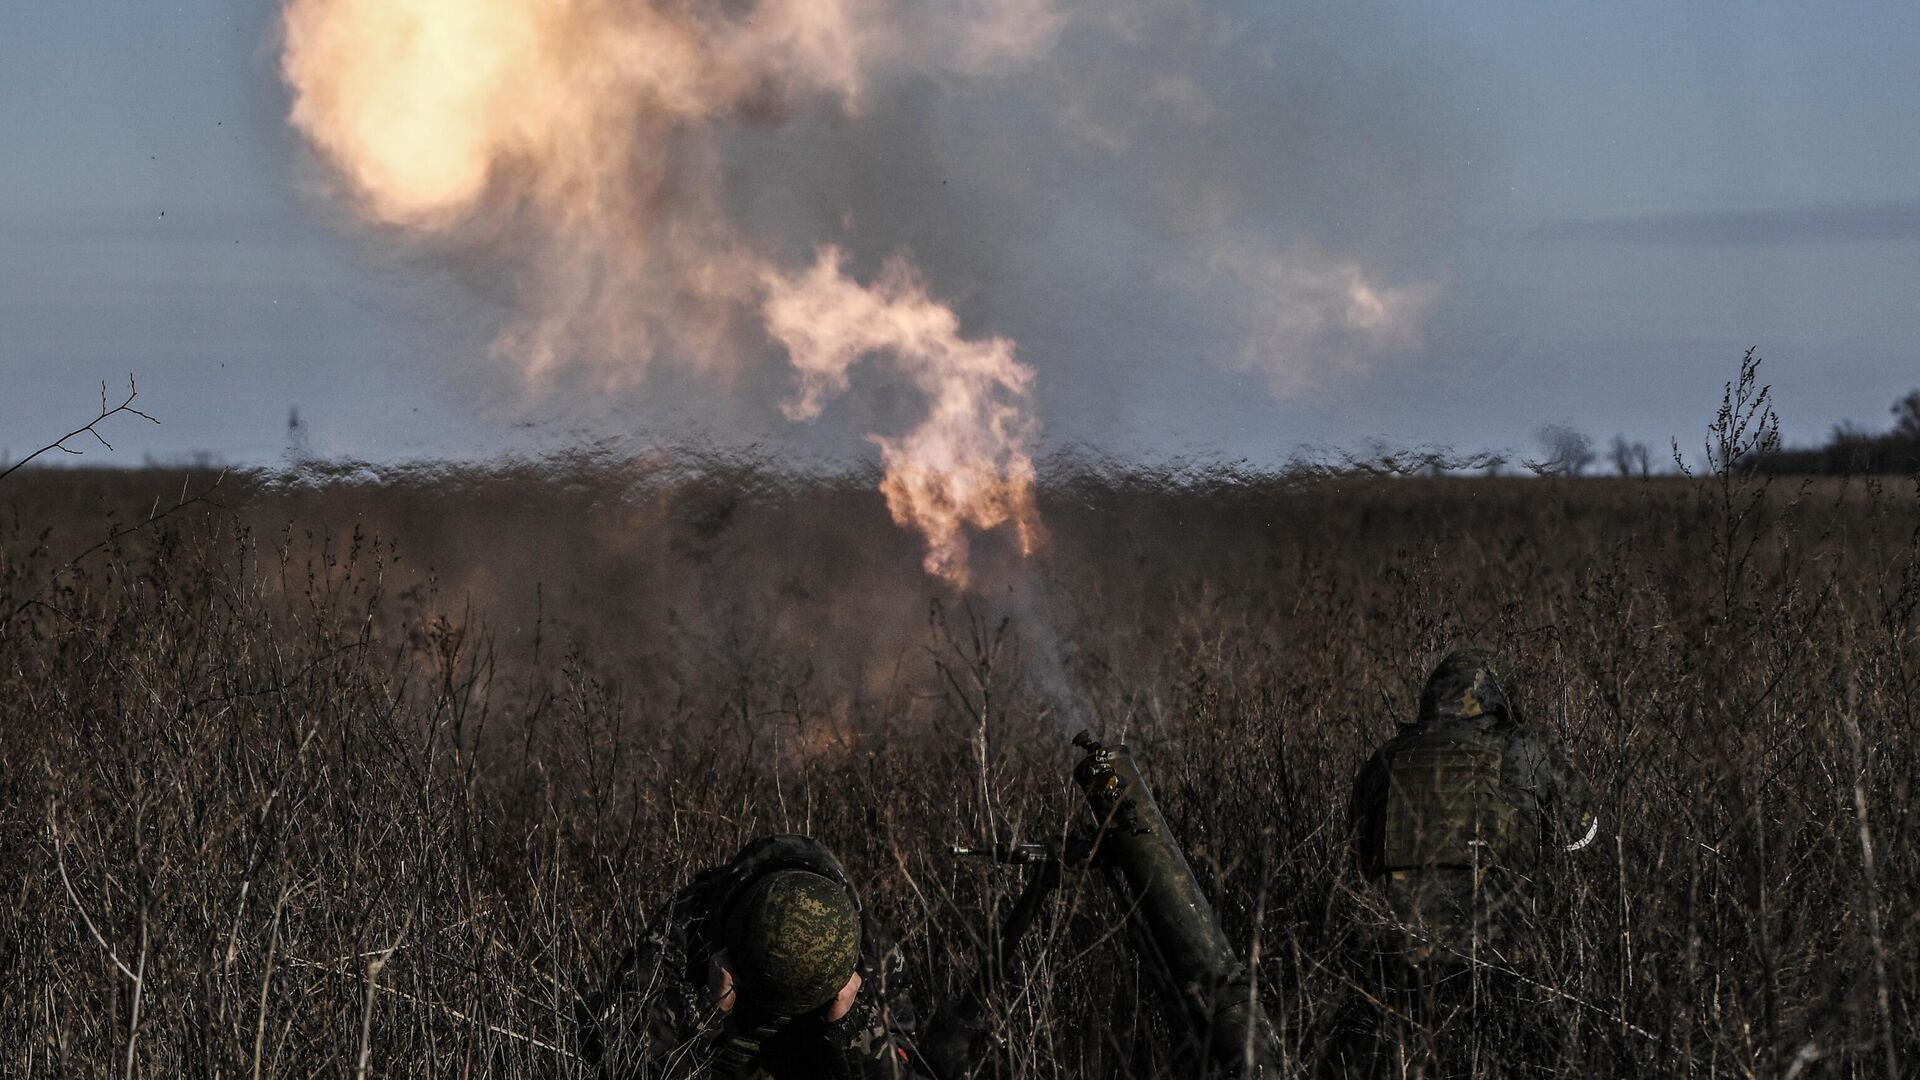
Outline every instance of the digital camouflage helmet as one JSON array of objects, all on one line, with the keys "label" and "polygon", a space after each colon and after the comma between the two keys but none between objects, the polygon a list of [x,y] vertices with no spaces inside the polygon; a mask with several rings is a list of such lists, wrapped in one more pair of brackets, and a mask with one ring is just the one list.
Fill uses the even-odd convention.
[{"label": "digital camouflage helmet", "polygon": [[744,1001],[758,1009],[780,1016],[796,1016],[829,1004],[858,968],[861,942],[861,915],[852,895],[842,883],[809,869],[780,869],[755,879],[730,905],[722,933],[729,962]]}]

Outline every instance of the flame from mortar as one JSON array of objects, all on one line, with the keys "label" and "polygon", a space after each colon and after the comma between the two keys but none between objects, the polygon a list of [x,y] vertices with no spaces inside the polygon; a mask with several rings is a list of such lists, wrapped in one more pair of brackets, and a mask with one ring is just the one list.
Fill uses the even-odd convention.
[{"label": "flame from mortar", "polygon": [[1026,448],[1035,426],[1027,407],[1034,372],[1015,358],[1014,343],[1004,338],[964,339],[953,309],[932,299],[910,265],[902,258],[891,259],[874,285],[862,286],[844,275],[842,252],[827,246],[811,269],[798,275],[770,274],[765,314],[769,334],[784,345],[801,375],[801,393],[782,407],[791,420],[812,419],[820,413],[825,395],[847,390],[852,366],[866,355],[887,354],[932,404],[925,422],[903,437],[872,436],[881,451],[886,474],[881,486],[895,523],[918,528],[929,540],[925,569],[961,587],[968,581],[966,525],[986,529],[1011,521],[1017,529],[1023,554],[1030,554],[1041,538],[1034,498],[1035,470]]}]

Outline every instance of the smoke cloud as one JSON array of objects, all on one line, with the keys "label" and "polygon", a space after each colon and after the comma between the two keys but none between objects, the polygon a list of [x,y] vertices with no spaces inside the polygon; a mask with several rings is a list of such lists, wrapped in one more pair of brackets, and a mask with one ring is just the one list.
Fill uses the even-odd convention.
[{"label": "smoke cloud", "polygon": [[[1085,377],[1145,326],[1186,342],[1176,363],[1207,355],[1265,373],[1277,394],[1302,395],[1418,349],[1446,272],[1432,260],[1451,222],[1451,154],[1423,116],[1392,27],[1366,13],[1291,27],[1177,0],[976,0],[940,5],[874,0],[285,0],[282,71],[291,93],[290,120],[337,181],[339,198],[388,237],[469,269],[508,301],[493,352],[528,387],[545,394],[689,394],[688,414],[740,414],[701,406],[701,392],[776,406],[789,419],[862,429],[880,452],[891,514],[927,536],[927,569],[964,583],[968,530],[1012,525],[1025,549],[1042,535],[1032,509],[1037,391],[1054,371]],[[1342,95],[1341,78],[1372,76],[1380,86]]]}]

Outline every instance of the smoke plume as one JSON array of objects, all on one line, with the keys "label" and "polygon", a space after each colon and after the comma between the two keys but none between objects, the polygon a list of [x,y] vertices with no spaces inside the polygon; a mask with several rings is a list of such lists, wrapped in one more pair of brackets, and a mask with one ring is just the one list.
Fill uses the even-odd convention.
[{"label": "smoke plume", "polygon": [[[1180,0],[1129,0],[1072,6],[1053,0],[498,0],[284,0],[282,73],[290,91],[290,120],[337,183],[338,197],[381,233],[486,275],[510,301],[493,350],[537,391],[635,392],[662,365],[706,380],[716,394],[764,393],[768,359],[784,357],[780,410],[793,421],[869,412],[892,517],[926,536],[926,568],[959,585],[967,580],[967,530],[1011,526],[1026,551],[1042,536],[1033,507],[1036,360],[1014,342],[1030,331],[1097,350],[1130,316],[1227,335],[1239,364],[1267,371],[1277,392],[1298,393],[1417,344],[1437,286],[1396,277],[1417,266],[1421,226],[1362,231],[1311,227],[1327,193],[1303,189],[1281,163],[1296,152],[1312,174],[1371,162],[1328,162],[1317,126],[1339,118],[1319,103],[1313,53],[1290,58],[1263,43],[1262,30]],[[1435,182],[1407,166],[1406,137],[1359,128],[1350,144],[1400,159],[1397,180],[1417,193]],[[1386,205],[1385,222],[1410,220],[1409,210]],[[1385,250],[1389,277],[1371,267]]]}]

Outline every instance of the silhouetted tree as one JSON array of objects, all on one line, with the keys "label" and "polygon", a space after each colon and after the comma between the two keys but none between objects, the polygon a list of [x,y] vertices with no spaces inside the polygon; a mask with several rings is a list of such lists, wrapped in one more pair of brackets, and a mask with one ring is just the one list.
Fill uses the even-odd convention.
[{"label": "silhouetted tree", "polygon": [[1528,463],[1537,473],[1579,476],[1598,458],[1590,437],[1566,424],[1546,424],[1536,430],[1535,439],[1545,453],[1541,460]]},{"label": "silhouetted tree", "polygon": [[1892,411],[1895,418],[1895,433],[1904,438],[1912,440],[1920,440],[1920,389],[1916,389],[1908,394],[1893,406]]},{"label": "silhouetted tree", "polygon": [[1648,477],[1651,472],[1651,450],[1644,442],[1630,441],[1623,435],[1615,435],[1610,450],[1610,459],[1619,476],[1626,477]]}]

